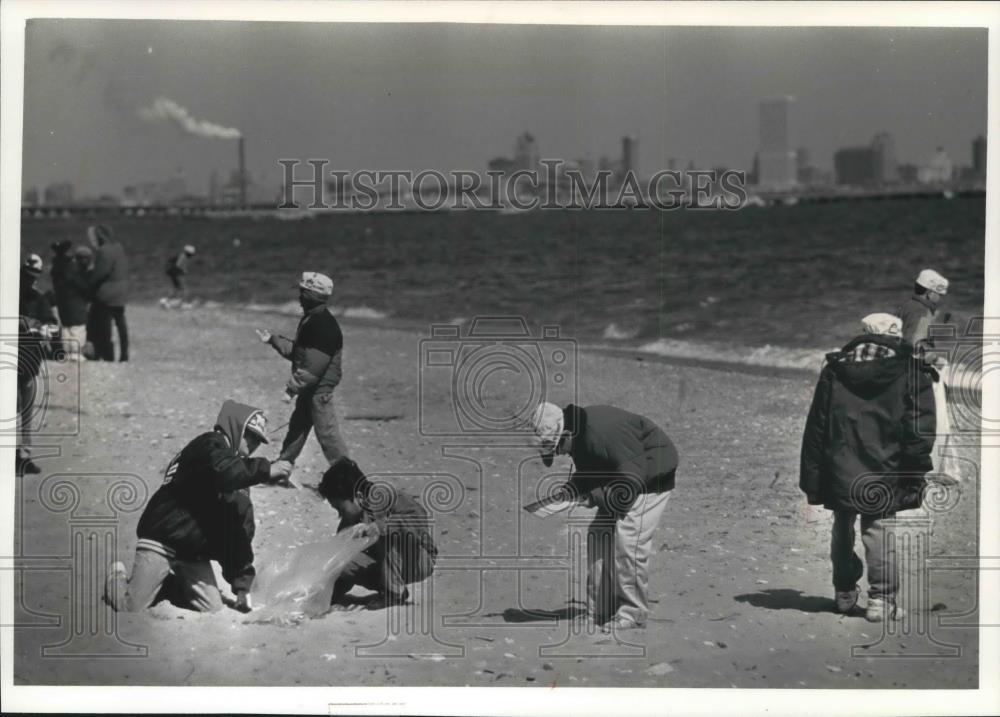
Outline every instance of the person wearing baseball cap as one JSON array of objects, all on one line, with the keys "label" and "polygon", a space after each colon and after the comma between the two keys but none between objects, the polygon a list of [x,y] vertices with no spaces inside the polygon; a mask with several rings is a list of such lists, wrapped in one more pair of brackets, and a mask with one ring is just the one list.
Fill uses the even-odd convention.
[{"label": "person wearing baseball cap", "polygon": [[902,337],[914,347],[920,348],[929,339],[929,330],[937,316],[938,309],[943,298],[947,294],[949,286],[948,280],[932,269],[925,269],[920,272],[915,281],[912,296],[897,308],[895,313],[902,321]]},{"label": "person wearing baseball cap", "polygon": [[41,372],[49,349],[49,339],[58,334],[58,321],[48,300],[37,287],[37,281],[43,270],[43,260],[36,254],[29,254],[22,264],[20,274],[19,298],[18,339],[16,406],[17,441],[15,471],[18,476],[40,473],[40,469],[31,459],[32,436],[31,432],[37,389],[37,379]]},{"label": "person wearing baseball cap", "polygon": [[572,496],[588,496],[590,505],[599,508],[588,530],[588,555],[587,606],[590,619],[606,631],[644,627],[649,612],[647,591],[653,534],[675,484],[675,475],[679,460],[676,448],[664,431],[648,418],[612,406],[600,405],[581,407],[570,404],[565,409],[545,401],[534,410],[530,424],[544,466],[551,466],[555,456],[566,455],[573,461],[574,471],[562,490]]},{"label": "person wearing baseball cap", "polygon": [[[844,615],[853,612],[860,598],[859,582],[867,564],[868,596],[864,617],[871,622],[900,620],[904,612],[896,604],[899,580],[891,532],[895,513],[920,507],[928,472],[932,470],[931,449],[936,427],[936,412],[932,386],[932,369],[915,355],[912,345],[901,337],[901,319],[881,312],[864,317],[861,333],[839,350],[828,354],[815,389],[802,440],[799,485],[809,505],[820,505],[834,513],[830,550],[835,608]],[[855,529],[859,516],[866,561],[855,554]]]},{"label": "person wearing baseball cap", "polygon": [[293,464],[300,454],[310,431],[314,429],[325,458],[331,466],[340,458],[348,456],[347,446],[341,435],[334,407],[333,394],[342,377],[343,333],[328,304],[335,284],[327,275],[316,272],[303,272],[298,284],[299,300],[303,312],[294,339],[274,334],[269,329],[256,329],[257,334],[261,341],[270,345],[283,357],[292,362],[291,373],[285,389],[287,395],[295,399],[295,405],[281,449],[280,458]]},{"label": "person wearing baseball cap", "polygon": [[127,575],[124,563],[116,562],[110,568],[105,587],[105,601],[117,611],[134,612],[148,608],[164,593],[178,606],[208,613],[220,610],[223,604],[210,562],[217,560],[236,597],[236,609],[250,611],[249,592],[255,576],[253,549],[254,519],[249,489],[253,485],[283,482],[291,472],[290,463],[251,457],[261,443],[267,443],[266,418],[260,409],[227,399],[222,406],[213,430],[195,437],[175,457],[165,470],[165,480],[144,508],[137,527],[137,543],[131,576]]}]

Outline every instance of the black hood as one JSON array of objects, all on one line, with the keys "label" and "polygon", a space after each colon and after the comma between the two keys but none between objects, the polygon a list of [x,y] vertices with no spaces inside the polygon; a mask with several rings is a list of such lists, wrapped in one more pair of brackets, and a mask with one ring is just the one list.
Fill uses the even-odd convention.
[{"label": "black hood", "polygon": [[232,400],[226,400],[223,405],[216,421],[215,430],[220,432],[227,436],[234,454],[238,453],[246,426],[253,414],[262,412],[261,410]]},{"label": "black hood", "polygon": [[[910,346],[897,338],[878,335],[862,335],[851,341],[840,351],[828,354],[826,358],[829,366],[842,384],[859,394],[879,393],[896,381],[909,370],[912,353]],[[891,349],[896,355],[879,358],[875,357],[859,360],[855,358],[855,349],[865,344]]]}]

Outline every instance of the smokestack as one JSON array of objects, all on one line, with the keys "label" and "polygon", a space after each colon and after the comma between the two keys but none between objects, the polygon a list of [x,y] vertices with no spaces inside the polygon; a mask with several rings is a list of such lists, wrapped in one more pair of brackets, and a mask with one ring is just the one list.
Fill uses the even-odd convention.
[{"label": "smokestack", "polygon": [[238,176],[240,196],[240,205],[244,207],[247,205],[247,184],[245,164],[245,157],[244,138],[241,134],[238,139]]}]

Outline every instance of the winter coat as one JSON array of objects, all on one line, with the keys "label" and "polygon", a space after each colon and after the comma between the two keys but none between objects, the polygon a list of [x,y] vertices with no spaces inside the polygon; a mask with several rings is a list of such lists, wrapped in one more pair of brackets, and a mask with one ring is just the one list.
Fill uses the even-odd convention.
[{"label": "winter coat", "polygon": [[39,375],[48,347],[48,342],[41,332],[41,327],[58,325],[58,321],[49,302],[41,292],[34,287],[34,277],[26,276],[22,271],[19,296],[18,351],[17,377],[21,384]]},{"label": "winter coat", "polygon": [[234,592],[248,591],[254,579],[252,540],[254,533],[253,508],[248,489],[269,479],[270,465],[268,459],[241,457],[238,452],[247,422],[257,409],[227,400],[222,408],[214,431],[202,434],[187,444],[168,466],[164,483],[150,499],[139,521],[137,532],[139,538],[157,541],[168,548],[181,559],[215,559],[222,565],[223,576],[232,586]]},{"label": "winter coat", "polygon": [[810,504],[821,504],[830,510],[855,512],[868,515],[884,515],[921,505],[926,473],[932,470],[931,454],[936,428],[933,390],[934,370],[915,357],[910,344],[897,338],[863,334],[838,351],[828,354],[815,391],[805,427],[801,454],[800,486]]},{"label": "winter coat", "polygon": [[679,460],[677,450],[667,435],[648,418],[615,407],[598,405],[581,408],[571,404],[564,409],[564,428],[573,435],[569,453],[575,468],[569,486],[581,494],[588,493],[596,505],[612,515],[621,516],[628,512],[641,493],[661,493],[672,490],[675,484],[675,473]]},{"label": "winter coat", "polygon": [[272,335],[269,343],[284,357],[292,361],[292,372],[286,388],[291,395],[306,395],[332,392],[340,382],[342,374],[343,335],[336,319],[326,305],[319,305],[307,311],[299,322],[294,342],[282,336]]},{"label": "winter coat", "polygon": [[904,340],[914,346],[920,341],[928,340],[929,328],[936,314],[936,305],[924,296],[915,294],[895,310],[894,314],[902,320],[902,335]]},{"label": "winter coat", "polygon": [[58,265],[54,264],[52,271],[52,279],[60,321],[63,326],[81,326],[86,324],[90,299],[90,293],[89,280],[85,271],[72,259],[67,262],[61,261]]},{"label": "winter coat", "polygon": [[93,269],[89,272],[90,287],[94,296],[94,300],[108,306],[122,306],[126,304],[128,289],[128,262],[123,246],[116,241],[112,240],[106,242],[98,247],[95,252]]}]

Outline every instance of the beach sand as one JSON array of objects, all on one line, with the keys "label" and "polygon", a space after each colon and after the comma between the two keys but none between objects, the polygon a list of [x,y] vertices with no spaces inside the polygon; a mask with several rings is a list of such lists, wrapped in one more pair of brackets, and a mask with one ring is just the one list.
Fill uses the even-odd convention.
[{"label": "beach sand", "polygon": [[[161,604],[146,614],[117,615],[105,634],[90,634],[90,628],[114,617],[94,601],[108,559],[131,563],[143,495],[133,496],[131,513],[106,508],[108,488],[118,479],[140,482],[151,495],[171,457],[192,437],[211,428],[222,400],[232,398],[265,408],[273,430],[286,421],[292,406],[281,399],[289,366],[251,331],[262,325],[291,336],[295,318],[217,309],[183,313],[136,305],[127,310],[135,349],[129,364],[90,363],[80,366],[80,380],[53,363],[51,389],[44,432],[72,432],[79,417],[79,435],[36,439],[40,474],[19,481],[16,543],[22,596],[16,614],[14,678],[16,684],[628,686],[870,688],[973,688],[979,680],[976,628],[938,625],[939,616],[970,627],[976,623],[977,582],[974,570],[932,570],[911,621],[887,635],[885,627],[833,612],[828,555],[830,515],[807,508],[797,485],[801,433],[816,376],[808,374],[765,375],[621,357],[580,349],[575,376],[555,399],[617,405],[650,417],[670,434],[682,455],[676,486],[654,539],[650,589],[653,610],[647,629],[613,635],[574,633],[573,623],[536,612],[565,610],[577,572],[569,570],[571,539],[588,515],[535,518],[519,509],[536,497],[536,485],[569,472],[566,458],[547,471],[526,447],[514,441],[425,435],[454,419],[449,380],[441,375],[420,382],[421,335],[359,322],[345,324],[344,380],[336,395],[341,425],[352,454],[365,471],[432,502],[440,559],[435,577],[414,591],[418,610],[334,613],[290,627],[250,624],[251,617],[227,608],[222,614],[201,615]],[[335,531],[337,514],[310,491],[255,486],[257,564]],[[938,568],[961,566],[960,556],[976,556],[978,509],[973,467],[956,505],[935,515],[929,553]],[[88,530],[86,517],[111,515],[118,542],[110,547],[70,536]],[[311,438],[293,476],[305,486],[318,483],[325,461]],[[511,401],[498,373],[485,397],[494,406]],[[56,483],[75,485],[79,500],[68,504]],[[276,456],[283,429],[260,454]],[[911,658],[946,653],[950,659]],[[402,615],[402,631],[389,628]]]}]

